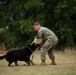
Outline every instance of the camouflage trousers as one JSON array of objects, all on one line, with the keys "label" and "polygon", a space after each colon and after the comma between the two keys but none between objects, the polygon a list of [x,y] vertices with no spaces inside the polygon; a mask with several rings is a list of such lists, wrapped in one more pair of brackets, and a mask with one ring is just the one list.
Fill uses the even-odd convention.
[{"label": "camouflage trousers", "polygon": [[58,40],[49,39],[48,38],[40,49],[41,56],[41,60],[46,60],[46,53],[47,51],[49,58],[52,59],[50,60],[55,59],[55,57],[53,51],[54,46],[57,44]]}]

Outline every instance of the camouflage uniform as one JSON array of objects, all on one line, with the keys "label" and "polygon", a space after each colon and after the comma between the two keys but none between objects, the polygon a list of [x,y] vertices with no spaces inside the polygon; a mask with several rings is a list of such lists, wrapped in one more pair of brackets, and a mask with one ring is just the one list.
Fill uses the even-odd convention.
[{"label": "camouflage uniform", "polygon": [[52,31],[45,27],[41,27],[40,30],[39,30],[37,35],[36,38],[41,39],[39,38],[43,38],[45,41],[41,48],[40,47],[41,56],[41,60],[46,60],[46,52],[47,52],[50,59],[55,59],[55,57],[53,53],[53,50],[52,50],[55,45],[57,44],[58,40],[58,39],[54,33]]}]

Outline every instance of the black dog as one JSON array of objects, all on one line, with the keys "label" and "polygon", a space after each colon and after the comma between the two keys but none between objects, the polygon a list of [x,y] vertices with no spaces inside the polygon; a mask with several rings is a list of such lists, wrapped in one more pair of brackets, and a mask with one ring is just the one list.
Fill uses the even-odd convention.
[{"label": "black dog", "polygon": [[31,60],[30,59],[31,54],[32,54],[39,45],[35,45],[34,43],[31,45],[30,45],[27,47],[23,49],[17,50],[12,50],[8,52],[3,56],[0,56],[0,60],[5,58],[9,63],[8,66],[11,66],[11,63],[14,62],[17,67],[18,64],[17,63],[18,59],[20,61],[25,61],[28,65],[29,67],[30,64],[34,65],[33,61]]}]

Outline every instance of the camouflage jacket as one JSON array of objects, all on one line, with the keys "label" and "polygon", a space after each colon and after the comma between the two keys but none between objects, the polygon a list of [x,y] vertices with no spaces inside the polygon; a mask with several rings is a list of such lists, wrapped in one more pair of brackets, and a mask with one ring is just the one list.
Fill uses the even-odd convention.
[{"label": "camouflage jacket", "polygon": [[45,27],[41,27],[36,36],[37,39],[43,38],[45,40],[49,39],[58,40],[57,36],[49,29]]}]

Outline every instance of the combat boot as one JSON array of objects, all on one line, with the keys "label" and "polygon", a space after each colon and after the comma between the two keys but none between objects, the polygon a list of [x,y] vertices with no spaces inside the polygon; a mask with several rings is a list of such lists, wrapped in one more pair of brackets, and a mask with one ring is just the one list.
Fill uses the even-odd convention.
[{"label": "combat boot", "polygon": [[51,65],[57,65],[54,58],[53,60],[52,58],[52,62]]},{"label": "combat boot", "polygon": [[47,65],[46,64],[45,60],[41,60],[43,61],[40,63],[40,67],[41,66]]}]

